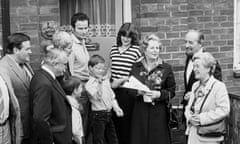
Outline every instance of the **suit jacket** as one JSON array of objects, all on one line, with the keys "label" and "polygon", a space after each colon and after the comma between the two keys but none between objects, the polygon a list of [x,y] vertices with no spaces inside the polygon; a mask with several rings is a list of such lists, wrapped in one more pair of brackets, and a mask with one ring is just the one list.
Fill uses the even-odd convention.
[{"label": "suit jacket", "polygon": [[[208,97],[207,98],[202,107],[201,113],[199,114],[200,122],[201,125],[206,125],[211,124],[223,119],[229,115],[230,111],[230,102],[228,94],[226,87],[224,83],[216,79],[212,76],[207,83],[205,87],[206,92],[204,93],[209,93]],[[191,126],[188,122],[192,114],[191,108],[194,101],[195,96],[191,96],[188,104],[186,107],[185,114],[187,121],[187,128],[186,132],[187,134],[190,132],[188,131]],[[205,94],[202,98],[200,97],[194,105],[194,107],[198,112],[204,100],[206,95]],[[197,82],[193,84],[192,91],[193,92],[199,87],[200,83],[198,80]],[[203,137],[198,136],[200,137],[198,138],[204,141],[208,141],[208,139]],[[213,140],[213,138],[210,139]]]},{"label": "suit jacket", "polygon": [[[26,76],[26,75],[21,69],[17,63],[8,55],[5,55],[0,61],[0,65],[1,69],[5,69],[6,70],[9,77],[10,77],[13,89],[16,96],[20,105],[21,113],[21,117],[23,126],[23,130],[24,138],[29,138],[30,131],[30,127],[29,122],[30,124],[29,117],[30,119],[29,106],[29,87],[30,81]],[[31,73],[33,74],[33,72],[29,64],[26,64],[26,65]]]},{"label": "suit jacket", "polygon": [[[192,89],[192,85],[198,80],[195,77],[194,71],[191,72],[188,82],[187,83],[186,73],[188,65],[188,64],[191,59],[189,56],[186,61],[186,63],[184,73],[184,83],[185,89],[184,96],[188,91],[189,93]],[[222,79],[221,67],[220,66],[218,62],[217,61],[216,66],[213,76],[214,75],[215,78],[221,81]],[[184,100],[184,97],[182,103],[184,106],[184,107],[186,106],[188,101]]]},{"label": "suit jacket", "polygon": [[5,82],[8,89],[9,97],[9,105],[10,103],[9,110],[10,108],[9,113],[10,128],[11,136],[11,143],[14,144],[21,144],[21,139],[23,135],[22,128],[22,126],[20,114],[20,107],[17,99],[14,93],[13,87],[12,86],[11,81],[8,75],[7,76],[7,71],[6,71],[3,69],[0,70],[0,75],[3,79]]},{"label": "suit jacket", "polygon": [[37,71],[33,77],[30,86],[31,110],[32,122],[33,134],[33,138],[32,143],[35,144],[72,144],[72,125],[71,110],[71,106],[68,101],[64,92],[58,81],[54,79],[49,73],[41,69],[41,70]]}]

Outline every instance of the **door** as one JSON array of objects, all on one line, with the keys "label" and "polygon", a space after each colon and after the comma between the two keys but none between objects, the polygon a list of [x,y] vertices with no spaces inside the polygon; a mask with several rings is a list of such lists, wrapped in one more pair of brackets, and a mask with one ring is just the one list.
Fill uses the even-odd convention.
[{"label": "door", "polygon": [[[92,41],[99,44],[99,49],[95,50],[96,49],[89,49],[89,51],[90,55],[97,54],[98,54],[104,57],[108,64],[109,62],[109,57],[111,48],[116,42],[116,36],[119,29],[123,22],[131,22],[131,0],[60,0],[60,6],[61,24],[69,24],[72,13],[81,12],[85,13],[89,16],[90,20],[89,36]],[[68,9],[69,10],[64,10],[67,5]]]}]

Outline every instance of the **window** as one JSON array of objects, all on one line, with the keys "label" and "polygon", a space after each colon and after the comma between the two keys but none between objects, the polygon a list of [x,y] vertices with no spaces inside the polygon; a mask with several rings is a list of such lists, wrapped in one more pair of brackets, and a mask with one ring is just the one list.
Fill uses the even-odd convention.
[{"label": "window", "polygon": [[234,57],[233,58],[233,66],[235,71],[239,71],[240,74],[240,13],[239,15],[240,11],[240,1],[238,0],[234,0],[234,49],[233,53]]}]

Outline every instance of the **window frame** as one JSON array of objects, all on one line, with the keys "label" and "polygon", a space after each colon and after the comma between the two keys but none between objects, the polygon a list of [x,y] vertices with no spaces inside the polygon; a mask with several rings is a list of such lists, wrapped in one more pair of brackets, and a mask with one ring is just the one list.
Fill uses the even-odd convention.
[{"label": "window frame", "polygon": [[233,69],[234,71],[239,73],[240,75],[240,14],[239,16],[240,10],[240,1],[238,0],[234,0],[234,40],[233,57]]},{"label": "window frame", "polygon": [[132,20],[132,7],[131,0],[123,0],[123,23],[130,22],[131,24]]}]

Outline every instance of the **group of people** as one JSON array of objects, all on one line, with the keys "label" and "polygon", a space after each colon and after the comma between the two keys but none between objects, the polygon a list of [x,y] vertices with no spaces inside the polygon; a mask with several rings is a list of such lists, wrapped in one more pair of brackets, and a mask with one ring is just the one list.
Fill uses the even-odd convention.
[{"label": "group of people", "polygon": [[[0,143],[9,144],[94,144],[171,144],[171,130],[169,126],[169,100],[175,96],[176,85],[172,66],[161,59],[162,46],[160,38],[153,34],[148,35],[140,42],[138,34],[132,23],[124,23],[119,29],[116,40],[116,44],[111,49],[110,58],[111,64],[109,69],[103,57],[99,55],[90,56],[85,44],[89,26],[89,17],[83,13],[77,13],[72,16],[71,23],[73,30],[71,34],[61,31],[55,33],[50,43],[44,46],[44,57],[38,71],[33,71],[30,65],[31,44],[30,37],[22,33],[14,33],[8,37],[7,53],[0,61]],[[224,135],[216,135],[209,137],[199,132],[199,128],[217,124],[224,128],[224,120],[230,112],[230,106],[228,94],[225,84],[221,80],[221,67],[210,53],[204,52],[203,45],[204,35],[196,30],[190,30],[185,37],[186,53],[187,57],[184,75],[185,92],[183,99],[186,127],[187,143],[192,144],[219,143],[224,140]],[[133,77],[150,89],[146,91],[123,87],[124,83],[129,81],[129,77]]]}]

